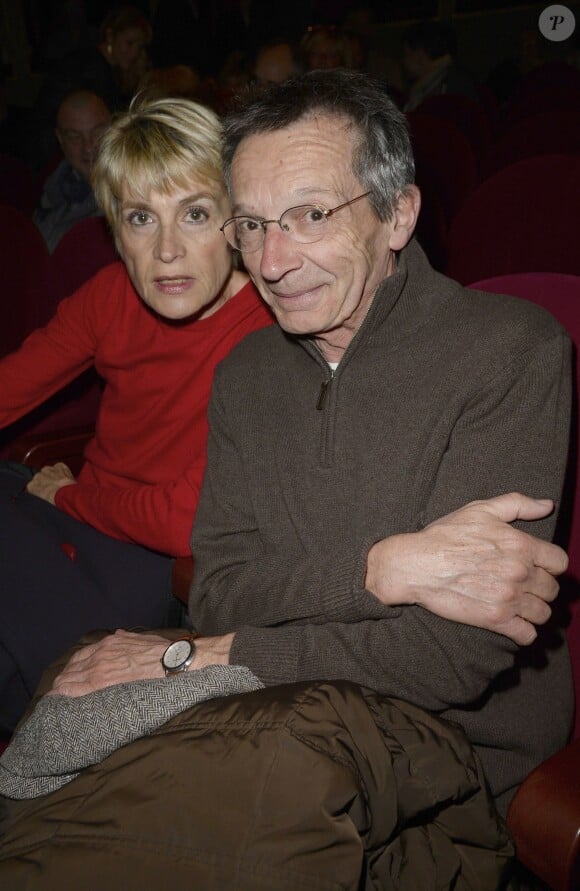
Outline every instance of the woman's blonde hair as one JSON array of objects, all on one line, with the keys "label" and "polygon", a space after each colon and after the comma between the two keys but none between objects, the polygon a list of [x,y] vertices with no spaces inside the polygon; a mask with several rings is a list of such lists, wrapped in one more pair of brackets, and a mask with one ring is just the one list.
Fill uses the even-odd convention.
[{"label": "woman's blonde hair", "polygon": [[92,171],[91,181],[97,202],[103,210],[114,234],[118,231],[120,203],[124,189],[128,188],[133,195],[146,199],[151,190],[167,193],[176,187],[185,189],[193,178],[216,185],[216,196],[223,188],[221,156],[221,123],[216,114],[204,106],[184,98],[161,98],[153,99],[136,96],[128,110],[116,116],[102,139]]}]

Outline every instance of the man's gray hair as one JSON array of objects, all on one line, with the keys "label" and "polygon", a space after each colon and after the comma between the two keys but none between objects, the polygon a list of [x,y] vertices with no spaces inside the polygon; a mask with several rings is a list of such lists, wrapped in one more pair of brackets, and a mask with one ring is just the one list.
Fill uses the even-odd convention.
[{"label": "man's gray hair", "polygon": [[320,113],[340,117],[351,123],[359,135],[353,157],[353,171],[365,190],[371,191],[371,202],[379,218],[383,220],[391,218],[399,196],[414,181],[415,169],[407,121],[380,83],[361,73],[340,69],[312,71],[290,79],[256,95],[250,94],[244,103],[226,117],[224,128],[223,162],[226,185],[231,194],[231,166],[236,149],[242,140],[253,135],[285,128],[304,118]]}]

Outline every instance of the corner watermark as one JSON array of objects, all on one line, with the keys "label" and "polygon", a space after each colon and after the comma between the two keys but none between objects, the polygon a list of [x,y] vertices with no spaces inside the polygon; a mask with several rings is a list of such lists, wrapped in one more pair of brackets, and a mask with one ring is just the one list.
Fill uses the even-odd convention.
[{"label": "corner watermark", "polygon": [[563,5],[556,4],[550,6],[543,10],[539,17],[538,24],[539,29],[543,36],[547,39],[554,42],[560,42],[566,40],[574,33],[575,27],[575,17],[572,11],[567,7]]}]

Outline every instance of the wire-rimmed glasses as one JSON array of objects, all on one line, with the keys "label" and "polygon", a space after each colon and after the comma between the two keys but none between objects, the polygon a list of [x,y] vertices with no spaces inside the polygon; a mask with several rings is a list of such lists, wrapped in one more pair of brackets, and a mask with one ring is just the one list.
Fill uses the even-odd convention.
[{"label": "wire-rimmed glasses", "polygon": [[279,225],[282,231],[295,241],[301,243],[312,243],[322,239],[328,231],[328,219],[338,211],[369,195],[370,190],[333,208],[326,209],[319,205],[312,204],[295,206],[285,210],[278,219],[263,220],[248,216],[237,216],[227,219],[220,228],[228,242],[233,248],[243,253],[250,253],[259,250],[263,246],[267,224],[274,223]]}]

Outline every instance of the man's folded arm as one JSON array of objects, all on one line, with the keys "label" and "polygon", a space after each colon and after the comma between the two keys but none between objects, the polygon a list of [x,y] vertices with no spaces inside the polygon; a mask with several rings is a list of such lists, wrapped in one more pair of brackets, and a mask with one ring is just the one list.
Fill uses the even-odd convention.
[{"label": "man's folded arm", "polygon": [[[556,519],[550,501],[537,500],[513,493],[515,489],[557,502],[560,497],[566,460],[570,404],[570,349],[568,339],[559,335],[526,354],[473,395],[456,422],[448,448],[435,475],[430,496],[416,517],[416,529],[381,540],[360,541],[352,552],[318,553],[314,542],[278,545],[268,540],[268,529],[260,529],[243,463],[221,394],[215,389],[210,408],[210,436],[208,466],[192,539],[196,568],[190,601],[190,615],[201,634],[224,634],[245,627],[273,627],[290,622],[313,624],[397,618],[399,605],[416,603],[451,620],[476,625],[508,635],[522,645],[535,638],[534,625],[546,621],[558,587],[553,577],[567,568],[564,552],[547,541],[553,534]],[[387,553],[382,562],[389,566],[380,585],[369,573],[377,567],[374,558],[382,547]],[[491,498],[501,492],[510,493],[480,505],[467,504],[473,499]]]},{"label": "man's folded arm", "polygon": [[[331,680],[345,678],[383,694],[401,698],[433,711],[465,706],[477,701],[501,673],[513,666],[517,645],[502,635],[445,620],[417,606],[402,607],[397,618],[349,624],[329,623],[325,625],[287,626],[276,628],[241,628],[234,636],[229,658],[230,663],[248,666],[267,686],[313,679]],[[408,647],[411,637],[414,642],[413,648]]]}]

